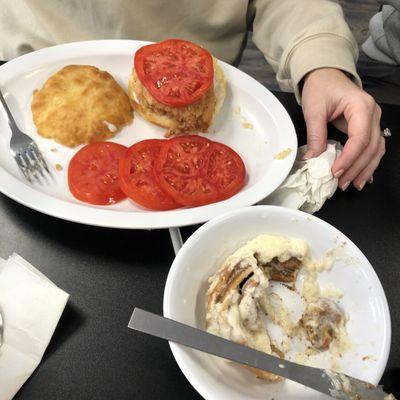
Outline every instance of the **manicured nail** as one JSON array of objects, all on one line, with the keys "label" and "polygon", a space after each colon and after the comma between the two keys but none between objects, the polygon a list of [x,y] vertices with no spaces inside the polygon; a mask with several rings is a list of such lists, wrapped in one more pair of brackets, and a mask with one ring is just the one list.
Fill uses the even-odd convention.
[{"label": "manicured nail", "polygon": [[303,157],[303,160],[307,160],[313,158],[313,154],[312,150],[307,150]]},{"label": "manicured nail", "polygon": [[357,190],[360,191],[364,188],[366,181],[362,181],[357,187],[356,185]]},{"label": "manicured nail", "polygon": [[343,175],[344,171],[345,170],[342,169],[338,170],[338,171],[334,173],[334,178],[338,179]]},{"label": "manicured nail", "polygon": [[373,176],[371,176],[368,181],[371,185],[373,182]]},{"label": "manicured nail", "polygon": [[349,181],[347,182],[346,182],[342,185],[341,190],[344,191],[347,189],[350,183]]}]

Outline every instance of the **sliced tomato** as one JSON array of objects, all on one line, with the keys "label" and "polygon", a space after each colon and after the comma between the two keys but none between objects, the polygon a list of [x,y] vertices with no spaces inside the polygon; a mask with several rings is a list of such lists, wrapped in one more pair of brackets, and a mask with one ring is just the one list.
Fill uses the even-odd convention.
[{"label": "sliced tomato", "polygon": [[155,165],[157,173],[161,171],[160,168],[185,176],[196,176],[206,167],[209,154],[209,150],[212,142],[206,138],[200,136],[190,135],[183,136],[179,136],[168,140],[163,140],[163,147],[160,152],[158,159]]},{"label": "sliced tomato", "polygon": [[220,199],[226,199],[237,193],[243,186],[245,182],[246,172],[245,166],[240,156],[231,148],[221,143],[213,142],[211,147],[206,174],[207,177],[211,183],[215,185],[220,195]]},{"label": "sliced tomato", "polygon": [[144,207],[156,210],[165,210],[177,208],[181,205],[176,202],[168,195],[162,191],[156,182],[153,170],[155,160],[158,156],[164,140],[152,139],[141,141],[131,146],[128,150],[125,155],[120,161],[119,171],[120,175],[120,186],[127,196]]},{"label": "sliced tomato", "polygon": [[140,81],[157,101],[163,104],[173,107],[181,107],[195,102],[200,99],[213,83],[214,73],[213,60],[211,54],[207,51],[199,46],[191,42],[179,39],[170,39],[161,42],[141,47],[135,54],[134,59],[134,67]]},{"label": "sliced tomato", "polygon": [[243,186],[245,178],[245,168],[240,156],[227,146],[209,140],[199,136],[180,136],[165,142],[155,165],[156,179],[163,191],[171,196],[175,201],[187,206],[197,206],[216,202],[232,196]]},{"label": "sliced tomato", "polygon": [[124,155],[127,150],[126,146],[110,142],[98,142],[87,145],[78,151],[71,160],[68,169],[68,180],[69,188],[74,197],[85,202],[98,205],[104,205],[113,204],[126,198],[126,196],[119,186],[119,160]]}]

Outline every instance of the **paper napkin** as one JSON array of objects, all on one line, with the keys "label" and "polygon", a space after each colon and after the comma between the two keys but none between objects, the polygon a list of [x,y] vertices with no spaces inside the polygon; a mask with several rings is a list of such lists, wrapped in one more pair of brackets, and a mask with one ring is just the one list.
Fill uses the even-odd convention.
[{"label": "paper napkin", "polygon": [[4,342],[0,350],[0,400],[9,400],[13,397],[39,364],[52,336],[69,297],[67,293],[60,289],[39,271],[17,254],[13,254],[7,261],[0,258],[0,309],[3,315],[4,331]]},{"label": "paper napkin", "polygon": [[303,157],[307,149],[307,146],[303,146],[298,149],[296,160],[292,169],[289,175],[279,188],[260,203],[262,204],[269,204],[282,206],[301,210],[312,214],[320,209],[323,205],[335,192],[337,188],[338,180],[334,178],[331,169],[336,158],[340,155],[342,148],[341,143],[329,140],[326,151],[319,156],[305,161],[303,161]]}]

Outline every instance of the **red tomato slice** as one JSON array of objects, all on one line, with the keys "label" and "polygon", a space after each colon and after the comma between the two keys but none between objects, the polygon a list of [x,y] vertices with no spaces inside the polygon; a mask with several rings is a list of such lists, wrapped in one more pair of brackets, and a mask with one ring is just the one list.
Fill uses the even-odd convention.
[{"label": "red tomato slice", "polygon": [[245,166],[240,156],[231,148],[221,143],[213,142],[211,148],[206,175],[209,180],[215,185],[220,195],[220,200],[230,198],[239,191],[243,186],[245,182],[246,172]]},{"label": "red tomato slice", "polygon": [[163,104],[173,107],[181,107],[195,102],[200,99],[211,86],[213,82],[214,74],[213,59],[210,53],[204,49],[191,42],[179,39],[170,39],[161,42],[141,47],[135,54],[134,59],[134,67],[140,81],[157,101]]},{"label": "red tomato slice", "polygon": [[197,206],[216,202],[230,197],[241,189],[244,183],[245,177],[245,168],[240,156],[228,147],[199,136],[180,136],[165,142],[155,165],[156,179],[163,191],[168,194],[176,201],[183,205],[190,206]]},{"label": "red tomato slice", "polygon": [[74,197],[84,202],[99,205],[104,205],[113,204],[122,200],[127,197],[120,188],[118,176],[119,159],[124,155],[127,150],[126,146],[110,142],[98,142],[87,145],[78,151],[70,161],[68,172],[68,180],[69,188]]},{"label": "red tomato slice", "polygon": [[155,158],[159,155],[160,150],[165,140],[151,139],[140,141],[129,148],[125,155],[120,161],[119,171],[120,175],[120,184],[121,188],[126,194],[130,198],[144,207],[156,210],[170,210],[181,206],[160,189],[155,180],[153,170]]}]

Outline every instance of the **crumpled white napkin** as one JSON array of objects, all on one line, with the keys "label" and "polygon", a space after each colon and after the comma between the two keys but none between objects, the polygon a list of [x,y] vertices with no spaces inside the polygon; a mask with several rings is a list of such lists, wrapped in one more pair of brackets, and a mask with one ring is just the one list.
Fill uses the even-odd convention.
[{"label": "crumpled white napkin", "polygon": [[335,192],[337,188],[338,180],[334,178],[331,169],[336,158],[340,155],[342,148],[341,143],[334,141],[328,141],[327,150],[319,156],[305,161],[302,159],[307,149],[307,146],[303,146],[298,149],[296,160],[290,173],[282,185],[269,196],[260,203],[263,204],[269,204],[282,206],[301,210],[312,214],[320,209],[323,205]]},{"label": "crumpled white napkin", "polygon": [[60,289],[39,271],[17,254],[13,254],[7,261],[0,258],[0,308],[3,316],[4,328],[4,342],[0,349],[0,400],[9,400],[13,397],[39,364],[52,336],[69,297],[67,293]]}]

